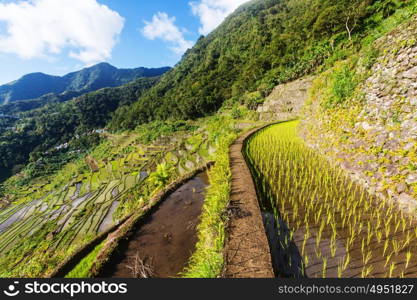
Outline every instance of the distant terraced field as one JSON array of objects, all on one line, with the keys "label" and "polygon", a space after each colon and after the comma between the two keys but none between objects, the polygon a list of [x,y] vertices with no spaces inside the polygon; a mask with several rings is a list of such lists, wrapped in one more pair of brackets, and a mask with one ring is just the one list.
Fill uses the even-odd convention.
[{"label": "distant terraced field", "polygon": [[168,165],[174,177],[182,175],[208,162],[215,151],[215,145],[210,142],[203,129],[193,133],[179,133],[169,137],[161,138],[150,145],[139,144],[136,135],[106,136],[116,146],[110,156],[102,159],[90,158],[95,166],[84,172],[73,176],[68,181],[57,187],[53,183],[53,179],[18,191],[19,198],[0,212],[0,277],[31,277],[44,275],[49,272],[78,248],[119,222],[130,213],[146,205],[146,197],[137,199],[136,195],[141,195],[142,189],[144,197],[152,192],[153,187],[149,180],[158,165]]}]

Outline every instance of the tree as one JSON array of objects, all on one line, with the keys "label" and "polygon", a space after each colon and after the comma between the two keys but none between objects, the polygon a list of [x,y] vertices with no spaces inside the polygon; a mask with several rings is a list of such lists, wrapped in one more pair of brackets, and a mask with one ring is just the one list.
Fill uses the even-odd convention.
[{"label": "tree", "polygon": [[167,164],[163,163],[165,164],[160,164],[157,166],[157,170],[150,175],[150,180],[157,188],[158,189],[164,186],[169,181],[170,175],[170,170]]},{"label": "tree", "polygon": [[2,198],[4,196],[5,192],[4,185],[2,184],[0,184],[0,198]]},{"label": "tree", "polygon": [[352,41],[352,34],[358,25],[358,24],[366,14],[367,7],[368,7],[371,1],[369,0],[357,0],[353,1],[350,1],[350,5],[347,6],[343,14],[345,18],[345,27],[347,31],[349,41]]}]

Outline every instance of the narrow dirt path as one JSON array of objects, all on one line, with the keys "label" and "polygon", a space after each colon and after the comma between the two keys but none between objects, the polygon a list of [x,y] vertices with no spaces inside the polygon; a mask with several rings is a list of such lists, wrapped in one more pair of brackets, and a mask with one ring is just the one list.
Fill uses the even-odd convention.
[{"label": "narrow dirt path", "polygon": [[259,128],[251,131],[241,136],[230,148],[230,159],[232,175],[232,189],[230,197],[230,219],[228,229],[228,237],[226,242],[225,267],[224,277],[229,278],[271,278],[275,277],[273,270],[269,246],[257,197],[256,191],[251,174],[242,153],[244,142],[250,135],[259,130]]}]

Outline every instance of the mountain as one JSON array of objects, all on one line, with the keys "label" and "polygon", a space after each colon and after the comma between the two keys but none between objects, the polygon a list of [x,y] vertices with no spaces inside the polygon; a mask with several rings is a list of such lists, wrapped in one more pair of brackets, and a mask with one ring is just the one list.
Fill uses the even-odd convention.
[{"label": "mountain", "polygon": [[[256,103],[270,93],[276,85],[296,79],[321,69],[325,61],[330,63],[345,58],[360,45],[360,40],[399,8],[411,1],[381,0],[341,0],[337,1],[325,0],[254,0],[243,5],[231,15],[213,32],[205,37],[201,37],[193,48],[187,51],[180,63],[138,101],[127,111],[119,111],[121,115],[131,120],[127,123],[133,126],[157,119],[193,119],[214,113],[225,103]],[[116,123],[112,126],[117,129],[128,129]]]},{"label": "mountain", "polygon": [[[417,188],[417,85],[417,0],[254,0],[243,5],[210,35],[201,38],[173,69],[160,77],[141,78],[119,87],[100,89],[63,102],[52,100],[47,105],[11,116],[0,116],[0,177],[7,178],[0,186],[0,277],[46,277],[58,270],[68,277],[98,276],[100,266],[114,268],[114,252],[117,258],[136,221],[150,216],[161,195],[196,172],[207,159],[215,162],[209,172],[209,182],[202,215],[198,218],[196,250],[182,276],[190,278],[220,278],[233,262],[223,259],[233,247],[230,236],[240,238],[247,228],[252,232],[253,218],[243,217],[233,195],[236,175],[242,178],[242,166],[246,169],[241,149],[243,137],[235,141],[244,129],[265,125],[262,119],[283,123],[253,135],[243,144],[248,167],[253,171],[258,196],[273,218],[292,218],[284,233],[302,231],[313,224],[354,246],[342,248],[345,259],[353,256],[361,246],[376,266],[376,276],[400,277],[411,276],[417,259],[412,254],[416,244],[413,219],[416,210]],[[323,257],[338,247],[322,246],[295,252],[299,263],[318,256],[317,262],[304,265],[319,267],[318,276],[333,276],[339,257]],[[342,269],[351,268],[352,276],[368,277],[373,271],[366,262],[344,260]],[[321,218],[298,224],[300,212],[317,218],[304,203],[312,203],[330,216],[330,223]],[[280,205],[274,205],[275,199],[284,199],[276,192],[288,190],[294,202],[283,206],[289,213],[278,215]],[[294,260],[289,256],[282,260],[282,276],[290,276]],[[245,224],[236,228],[236,235],[227,230],[237,218]],[[243,243],[259,243],[259,236],[250,234]],[[393,229],[383,236],[376,221]],[[374,252],[385,244],[389,258]],[[364,230],[356,236],[346,236],[346,232],[353,232],[360,225]],[[285,245],[274,244],[269,247],[290,253]],[[294,242],[294,250],[302,250],[302,239]],[[238,213],[228,213],[230,202]],[[296,274],[307,271],[302,263]],[[300,117],[300,122],[281,122]],[[400,243],[405,248],[394,255]],[[256,207],[260,227],[263,221]],[[238,151],[238,162],[232,157]],[[396,207],[400,208],[409,210],[404,214]]]},{"label": "mountain", "polygon": [[157,68],[144,68],[142,67],[134,69],[119,69],[107,63],[102,63],[83,69],[77,72],[70,73],[62,77],[49,75],[41,73],[34,73],[26,75],[15,81],[5,85],[0,86],[0,104],[6,104],[18,101],[33,99],[41,97],[50,94],[59,94],[71,92],[84,93],[97,90],[106,87],[114,87],[122,85],[140,77],[153,77],[161,75],[170,69],[169,67]]},{"label": "mountain", "polygon": [[[89,138],[92,131],[102,128],[111,120],[113,112],[120,107],[127,107],[137,100],[148,89],[154,85],[160,80],[160,76],[155,77],[142,77],[119,87],[104,88],[99,90],[87,93],[64,102],[51,102],[39,108],[19,113],[17,117],[0,115],[0,173],[1,171],[0,182],[28,163],[30,158],[35,161],[59,145],[68,143],[77,136],[84,137],[84,144],[76,146],[77,151],[91,146],[91,142],[97,142]],[[50,170],[52,165],[61,166],[72,156],[61,156],[48,166]],[[22,101],[17,103],[25,103],[31,101]]]}]

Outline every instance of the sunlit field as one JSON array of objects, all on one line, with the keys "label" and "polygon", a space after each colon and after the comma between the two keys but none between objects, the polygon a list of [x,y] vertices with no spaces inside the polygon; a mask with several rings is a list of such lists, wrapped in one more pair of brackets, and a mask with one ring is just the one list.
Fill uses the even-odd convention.
[{"label": "sunlit field", "polygon": [[[257,185],[264,216],[273,213],[278,237],[274,239],[269,236],[271,251],[278,250],[276,255],[280,256],[280,268],[278,276],[338,277],[417,277],[417,229],[414,216],[401,211],[391,202],[383,202],[368,194],[363,188],[351,181],[339,167],[333,166],[322,156],[305,145],[302,139],[297,136],[298,120],[271,126],[257,133],[248,140],[245,150],[245,154],[250,165]],[[297,272],[291,271],[296,266]],[[267,224],[267,231],[271,226]],[[268,218],[264,218],[268,224]]]}]

